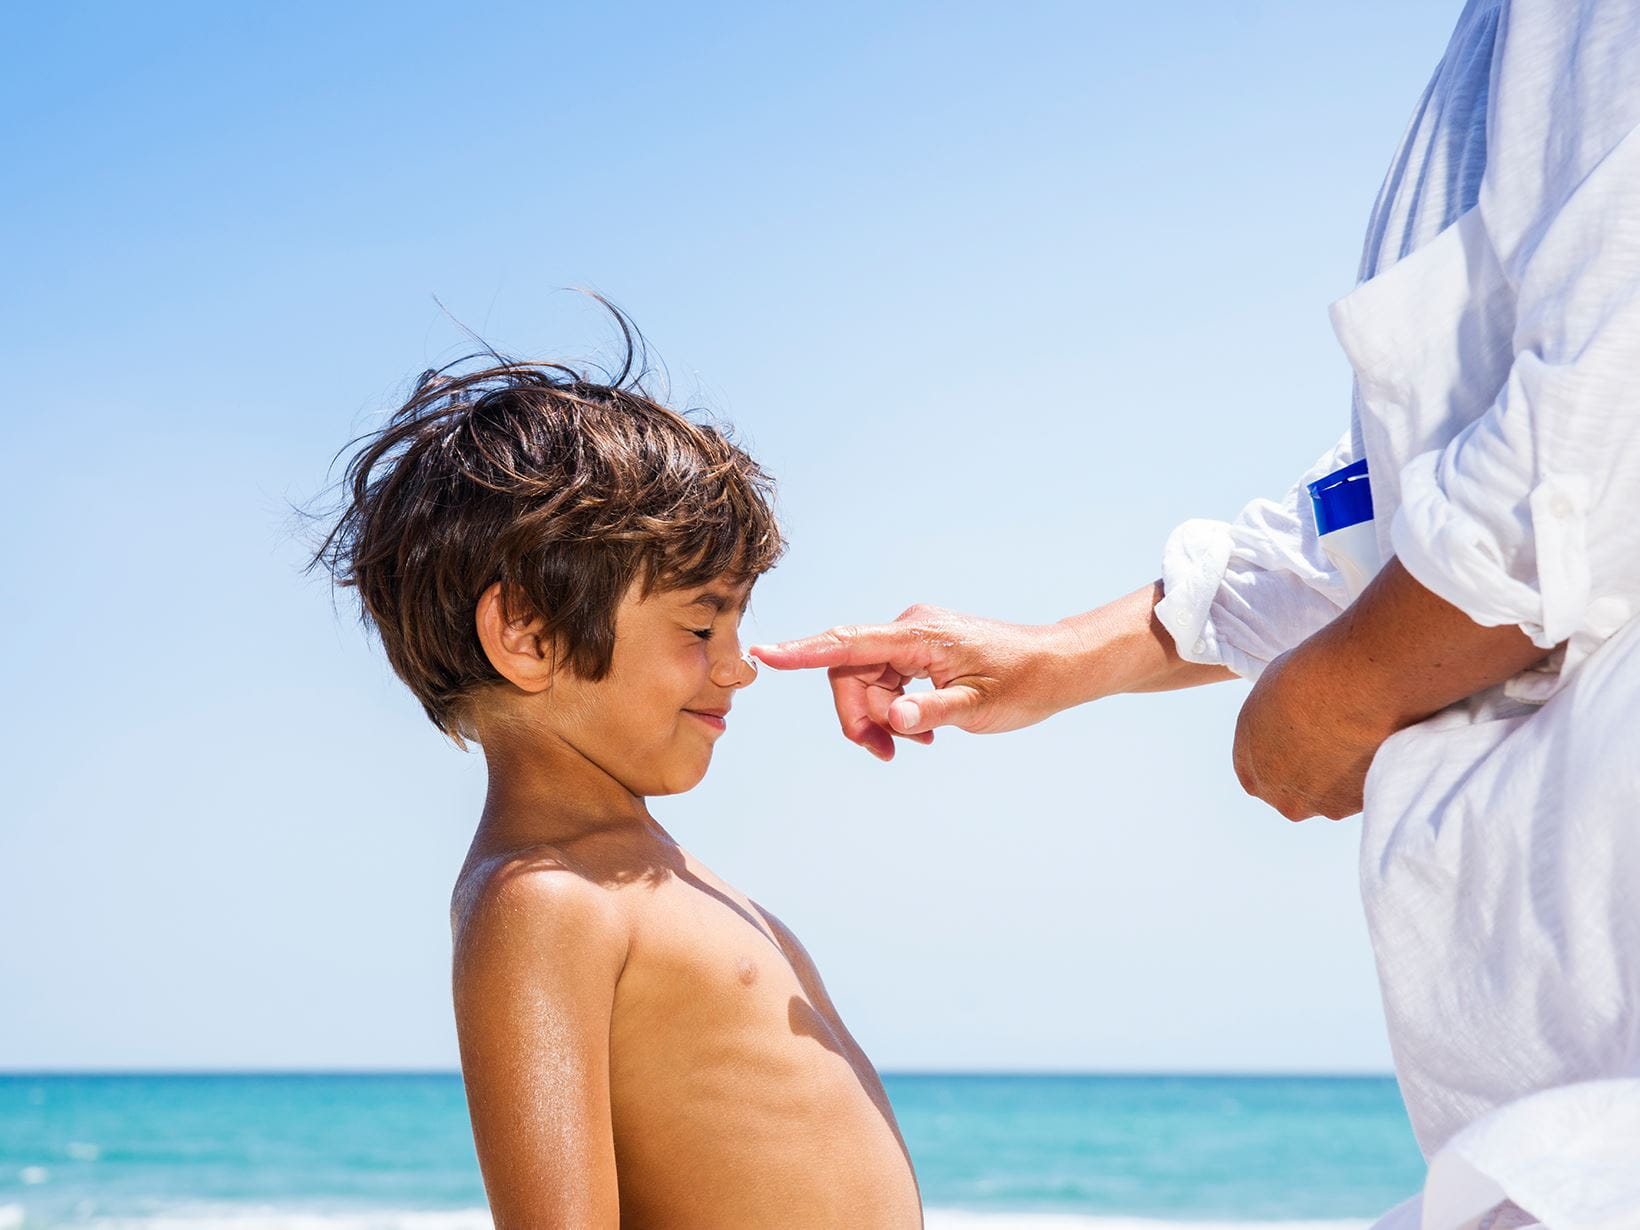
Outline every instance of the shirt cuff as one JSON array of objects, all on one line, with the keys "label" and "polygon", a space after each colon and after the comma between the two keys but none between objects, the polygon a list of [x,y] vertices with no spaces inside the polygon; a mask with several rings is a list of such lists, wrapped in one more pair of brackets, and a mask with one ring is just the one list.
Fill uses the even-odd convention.
[{"label": "shirt cuff", "polygon": [[1156,616],[1173,638],[1178,654],[1186,661],[1224,666],[1245,679],[1256,680],[1270,662],[1338,614],[1338,604],[1291,571],[1264,567],[1246,557],[1254,552],[1237,541],[1236,528],[1225,522],[1192,519],[1177,527],[1163,550],[1163,596],[1155,608]]},{"label": "shirt cuff", "polygon": [[1224,666],[1220,643],[1211,623],[1211,608],[1229,562],[1231,546],[1230,526],[1223,522],[1195,518],[1178,526],[1169,537],[1163,551],[1163,596],[1155,606],[1155,615],[1172,636],[1179,656],[1187,662]]}]

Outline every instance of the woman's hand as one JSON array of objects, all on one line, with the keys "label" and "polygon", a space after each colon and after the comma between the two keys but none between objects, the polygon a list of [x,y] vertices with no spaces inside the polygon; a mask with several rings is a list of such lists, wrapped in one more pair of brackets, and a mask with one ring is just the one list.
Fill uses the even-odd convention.
[{"label": "woman's hand", "polygon": [[[974,732],[994,733],[1030,725],[1055,712],[1055,658],[1068,657],[1075,649],[1074,637],[1061,625],[1033,626],[1000,622],[928,606],[912,606],[890,625],[840,626],[804,639],[750,650],[766,664],[781,669],[827,667],[844,736],[886,761],[894,756],[893,734],[931,743],[935,726],[952,725]],[[915,679],[930,679],[935,690],[907,696],[906,685]]]},{"label": "woman's hand", "polygon": [[[1048,625],[1014,624],[921,605],[912,607],[890,624],[836,627],[809,638],[750,649],[760,660],[777,669],[828,668],[837,713],[845,736],[885,761],[893,758],[896,736],[927,744],[938,726],[954,726],[973,733],[996,733],[1026,727],[1073,705],[1122,691],[1160,690],[1231,677],[1224,669],[1182,662],[1152,610],[1162,591],[1158,582],[1092,612]],[[930,679],[934,690],[907,694],[906,685],[916,679]]]},{"label": "woman's hand", "polygon": [[1360,812],[1366,775],[1378,747],[1394,728],[1374,725],[1363,715],[1352,711],[1348,697],[1340,697],[1338,710],[1330,704],[1323,673],[1306,669],[1316,654],[1302,646],[1270,662],[1244,703],[1237,721],[1233,757],[1237,778],[1248,793],[1264,800],[1292,822],[1320,815],[1337,820]]}]

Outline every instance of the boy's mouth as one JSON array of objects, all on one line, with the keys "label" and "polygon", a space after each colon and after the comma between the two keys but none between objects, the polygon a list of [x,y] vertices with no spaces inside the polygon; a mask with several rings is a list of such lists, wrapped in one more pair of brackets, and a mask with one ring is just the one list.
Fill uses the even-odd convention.
[{"label": "boy's mouth", "polygon": [[685,712],[699,719],[714,731],[721,732],[726,729],[726,718],[729,711],[726,707],[719,709],[686,709]]}]

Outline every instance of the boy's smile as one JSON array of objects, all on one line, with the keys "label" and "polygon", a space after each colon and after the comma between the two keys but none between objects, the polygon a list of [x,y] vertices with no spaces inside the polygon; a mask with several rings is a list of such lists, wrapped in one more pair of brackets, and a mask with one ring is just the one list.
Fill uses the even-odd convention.
[{"label": "boy's smile", "polygon": [[721,733],[726,730],[726,720],[728,712],[728,707],[724,706],[721,711],[716,711],[701,709],[688,709],[687,712],[696,717],[717,733]]}]

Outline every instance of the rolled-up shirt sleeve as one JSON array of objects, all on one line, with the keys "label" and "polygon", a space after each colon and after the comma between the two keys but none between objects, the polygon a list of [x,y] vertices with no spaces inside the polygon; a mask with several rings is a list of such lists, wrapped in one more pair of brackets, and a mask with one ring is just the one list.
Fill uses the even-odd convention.
[{"label": "rolled-up shirt sleeve", "polygon": [[1517,288],[1512,366],[1492,406],[1441,449],[1416,456],[1401,471],[1402,500],[1389,531],[1395,552],[1415,579],[1484,626],[1517,625],[1545,650],[1569,641],[1568,665],[1640,610],[1640,130],[1631,129],[1588,170],[1580,168],[1575,181],[1542,192],[1543,210],[1500,243],[1499,257]]},{"label": "rolled-up shirt sleeve", "polygon": [[1221,665],[1244,677],[1255,680],[1272,659],[1296,645],[1334,618],[1349,600],[1345,582],[1321,551],[1308,505],[1307,483],[1346,465],[1355,457],[1349,433],[1321,457],[1281,500],[1255,499],[1231,522],[1200,519],[1183,522],[1171,535],[1163,551],[1163,594],[1155,614],[1172,636],[1181,657],[1188,661]]}]

